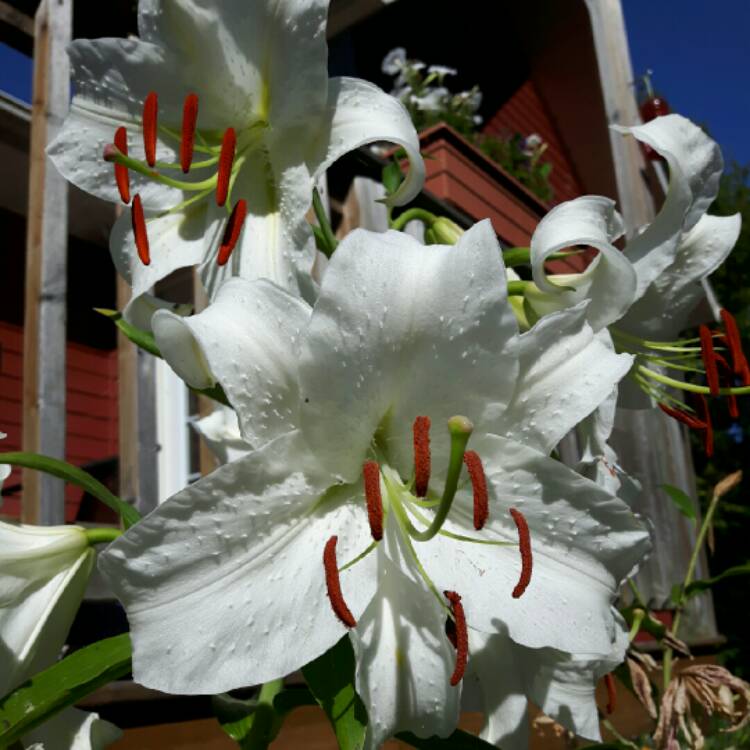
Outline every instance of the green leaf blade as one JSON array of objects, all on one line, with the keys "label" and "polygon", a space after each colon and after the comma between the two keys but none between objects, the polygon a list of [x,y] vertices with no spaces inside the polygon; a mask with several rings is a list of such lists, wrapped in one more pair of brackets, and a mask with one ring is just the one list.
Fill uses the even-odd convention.
[{"label": "green leaf blade", "polygon": [[666,484],[660,486],[667,494],[673,502],[678,511],[683,515],[694,522],[698,519],[695,506],[693,502],[687,494],[679,488]]},{"label": "green leaf blade", "polygon": [[118,514],[122,519],[126,529],[137,523],[141,517],[136,508],[117,497],[103,484],[82,469],[59,459],[28,452],[9,452],[0,454],[0,464],[6,464],[36,470],[54,476],[84,489]]},{"label": "green leaf blade", "polygon": [[127,633],[97,642],[73,653],[51,667],[39,673],[0,700],[0,747],[7,747],[63,709],[74,704],[100,687],[128,674],[131,669],[131,636]]}]

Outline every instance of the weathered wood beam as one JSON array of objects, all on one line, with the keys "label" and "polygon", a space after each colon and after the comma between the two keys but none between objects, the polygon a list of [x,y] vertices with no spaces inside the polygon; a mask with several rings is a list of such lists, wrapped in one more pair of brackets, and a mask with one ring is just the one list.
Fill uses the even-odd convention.
[{"label": "weathered wood beam", "polygon": [[0,0],[0,21],[30,36],[34,36],[34,20],[30,17],[18,10],[8,3]]},{"label": "weathered wood beam", "polygon": [[[23,423],[22,438],[23,449],[61,458],[65,457],[66,415],[65,411],[66,299],[68,200],[68,184],[47,158],[45,150],[60,128],[69,106],[70,73],[66,47],[71,40],[72,24],[72,0],[41,0],[34,22],[34,72],[31,128],[29,196],[27,223],[25,304],[24,321]],[[26,522],[42,524],[58,524],[64,521],[64,486],[63,481],[25,469],[23,473],[22,519]]]}]

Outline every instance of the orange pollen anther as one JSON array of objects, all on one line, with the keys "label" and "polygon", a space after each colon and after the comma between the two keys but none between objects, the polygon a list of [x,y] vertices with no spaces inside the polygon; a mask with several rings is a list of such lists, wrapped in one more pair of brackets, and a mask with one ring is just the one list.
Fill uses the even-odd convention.
[{"label": "orange pollen anther", "polygon": [[189,172],[193,157],[195,132],[198,112],[198,97],[193,92],[186,96],[184,103],[180,149],[180,162],[183,173],[187,174]]},{"label": "orange pollen anther", "polygon": [[444,595],[448,599],[453,617],[453,627],[446,628],[446,632],[457,653],[455,666],[450,681],[451,686],[456,686],[463,679],[468,659],[468,630],[464,611],[460,595],[452,591],[444,591]]},{"label": "orange pollen anther", "polygon": [[236,146],[236,136],[234,128],[229,127],[224,133],[219,160],[217,177],[216,200],[218,206],[222,206],[226,203]]},{"label": "orange pollen anther", "polygon": [[741,377],[744,386],[750,385],[750,366],[742,349],[741,338],[738,326],[734,317],[729,311],[722,309],[721,314],[722,319],[726,332],[726,338],[733,362],[733,370],[735,374]]},{"label": "orange pollen anther", "polygon": [[342,594],[336,555],[336,547],[338,538],[335,534],[326,543],[323,555],[327,593],[334,613],[337,617],[345,626],[352,628],[356,626],[356,621],[345,602]]},{"label": "orange pollen anther", "polygon": [[376,541],[381,541],[383,534],[383,515],[382,498],[380,484],[380,471],[378,463],[374,461],[369,461],[363,464],[363,475],[367,509],[372,538]]},{"label": "orange pollen anther", "polygon": [[419,416],[414,420],[413,427],[414,465],[415,469],[415,493],[417,497],[425,497],[427,493],[431,470],[431,464],[430,441],[429,434],[431,422],[428,416]]},{"label": "orange pollen anther", "polygon": [[144,149],[147,163],[151,167],[155,166],[156,160],[157,126],[158,116],[158,101],[157,94],[153,91],[148,94],[144,103],[143,114],[143,133]]},{"label": "orange pollen anther", "polygon": [[140,195],[135,195],[132,202],[131,213],[132,228],[135,242],[139,258],[144,265],[150,265],[150,250],[145,221]]},{"label": "orange pollen anther", "polygon": [[515,508],[510,508],[510,513],[515,523],[518,533],[522,567],[519,580],[512,593],[513,598],[519,598],[525,591],[529,584],[531,579],[533,563],[529,529],[528,524],[523,514]]},{"label": "orange pollen anther", "polygon": [[[130,200],[129,171],[127,167],[123,165],[115,163],[114,166],[115,179],[122,202],[128,204]],[[114,138],[114,144],[118,151],[127,157],[128,151],[127,129],[123,126],[119,126],[116,131]]]},{"label": "orange pollen anther", "polygon": [[713,345],[713,338],[711,332],[707,326],[701,325],[699,328],[699,332],[701,347],[701,354],[705,369],[707,382],[712,396],[719,396],[719,377],[716,354]]},{"label": "orange pollen anther", "polygon": [[228,261],[234,248],[238,241],[247,213],[247,202],[243,199],[239,199],[233,208],[225,228],[218,254],[217,260],[217,264],[221,266],[225,265]]},{"label": "orange pollen anther", "polygon": [[488,502],[488,495],[486,478],[480,456],[474,450],[465,451],[463,459],[468,471],[473,490],[473,516],[474,528],[481,531],[487,520],[489,511]]},{"label": "orange pollen anther", "polygon": [[662,403],[657,404],[661,410],[669,416],[682,423],[692,429],[705,429],[705,423],[696,417],[688,413],[671,407]]},{"label": "orange pollen anther", "polygon": [[607,692],[606,714],[610,715],[615,712],[617,700],[617,692],[615,680],[612,673],[607,673],[604,677],[605,684]]},{"label": "orange pollen anther", "polygon": [[712,422],[707,400],[701,393],[696,396],[697,401],[702,413],[702,420],[705,432],[704,435],[704,449],[707,457],[711,457],[713,454],[713,429]]}]

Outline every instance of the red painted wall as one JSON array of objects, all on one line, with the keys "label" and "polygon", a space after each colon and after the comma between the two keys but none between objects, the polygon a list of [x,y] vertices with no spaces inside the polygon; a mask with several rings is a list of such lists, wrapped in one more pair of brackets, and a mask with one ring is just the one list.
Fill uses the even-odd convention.
[{"label": "red painted wall", "polygon": [[553,203],[559,203],[580,196],[583,192],[582,187],[555,127],[554,123],[531,80],[527,80],[505,103],[488,122],[485,128],[485,132],[502,136],[507,136],[516,133],[527,136],[533,133],[538,133],[549,146],[544,156],[552,165],[550,183],[554,193]]},{"label": "red painted wall", "polygon": [[[70,342],[67,347],[67,451],[66,460],[78,466],[118,455],[117,352],[101,350]],[[22,410],[23,330],[18,326],[0,322],[0,431],[7,433],[7,438],[0,442],[0,451],[21,450]],[[68,486],[66,492],[66,521],[75,521],[82,493],[78,488]],[[0,515],[20,517],[20,494],[4,497]],[[15,469],[5,484],[6,488],[21,481],[21,472]]]}]

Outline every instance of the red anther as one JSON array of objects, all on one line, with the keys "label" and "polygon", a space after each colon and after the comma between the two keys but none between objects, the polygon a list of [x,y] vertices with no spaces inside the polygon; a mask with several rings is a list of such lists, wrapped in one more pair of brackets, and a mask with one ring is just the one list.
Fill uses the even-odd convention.
[{"label": "red anther", "polygon": [[241,198],[234,206],[226,225],[219,250],[217,260],[217,264],[221,266],[225,265],[228,261],[234,248],[238,241],[247,213],[247,201]]},{"label": "red anther", "polygon": [[219,160],[217,177],[216,200],[218,206],[224,206],[227,199],[236,145],[236,137],[235,130],[230,127],[224,133]]},{"label": "red anther", "polygon": [[715,350],[714,352],[712,333],[706,325],[700,325],[699,330],[701,349],[701,354],[705,369],[707,382],[712,396],[719,396],[719,377]]},{"label": "red anther", "polygon": [[448,631],[448,627],[446,627],[446,632],[453,645],[457,652],[454,670],[450,680],[451,686],[456,686],[460,682],[464,675],[468,658],[468,633],[465,615],[460,595],[453,591],[443,591],[450,604],[451,611],[453,615],[454,631],[454,638]]},{"label": "red anther", "polygon": [[713,453],[713,431],[712,422],[707,400],[705,396],[701,394],[697,394],[696,399],[702,413],[704,429],[704,450],[707,457],[712,457]]},{"label": "red anther", "polygon": [[489,515],[488,496],[486,478],[480,456],[474,450],[465,451],[463,459],[468,471],[473,490],[473,515],[474,529],[481,530],[485,524]]},{"label": "red anther", "polygon": [[374,461],[369,461],[364,463],[363,468],[363,475],[368,517],[372,537],[376,541],[381,541],[383,534],[383,514],[382,499],[380,485],[380,471],[378,463]]},{"label": "red anther", "polygon": [[[717,352],[715,355],[719,364],[722,369],[725,381],[730,388],[733,384],[733,371],[726,359],[722,355]],[[728,401],[728,410],[731,418],[736,419],[739,417],[739,412],[737,399],[735,395],[730,393],[727,397]]]},{"label": "red anther", "polygon": [[198,97],[193,93],[189,93],[184,100],[181,140],[180,147],[180,162],[183,173],[188,173],[193,159],[194,142],[198,111]]},{"label": "red anther", "polygon": [[[127,205],[130,201],[129,173],[127,167],[121,164],[115,163],[114,170],[117,187],[122,201]],[[119,152],[126,156],[128,155],[128,148],[127,131],[124,126],[119,126],[116,131],[114,138],[114,144]]]},{"label": "red anther", "polygon": [[414,420],[413,427],[413,436],[415,479],[415,493],[417,497],[425,497],[427,493],[431,471],[431,463],[430,440],[429,434],[431,422],[428,416],[419,416]]},{"label": "red anther", "polygon": [[607,696],[606,713],[609,715],[613,714],[616,708],[617,700],[617,692],[615,680],[612,673],[607,673],[604,677],[605,684],[607,692]]},{"label": "red anther", "polygon": [[356,621],[344,600],[341,588],[337,563],[336,552],[336,547],[338,538],[335,534],[326,543],[323,555],[323,561],[326,581],[327,593],[334,613],[337,617],[345,626],[352,628],[356,626]]},{"label": "red anther", "polygon": [[526,520],[522,513],[515,508],[510,508],[510,513],[516,525],[519,538],[519,545],[521,557],[522,568],[519,580],[512,593],[513,598],[519,598],[525,591],[529,584],[531,579],[533,563],[529,528]]},{"label": "red anther", "polygon": [[143,133],[144,149],[147,163],[151,167],[155,166],[156,160],[157,126],[158,120],[158,101],[157,94],[153,91],[148,94],[144,103],[143,114]]},{"label": "red anther", "polygon": [[150,250],[143,209],[140,197],[138,194],[134,196],[131,209],[131,219],[134,238],[139,258],[144,265],[150,265]]},{"label": "red anther", "polygon": [[[747,360],[742,349],[741,336],[735,318],[729,311],[722,309],[721,314],[726,333],[726,341],[732,357],[734,374],[742,376],[745,380],[750,372]],[[750,382],[744,382],[746,386]]]},{"label": "red anther", "polygon": [[690,414],[671,407],[662,403],[657,404],[661,410],[669,416],[682,423],[692,429],[705,429],[706,424],[696,417]]}]

